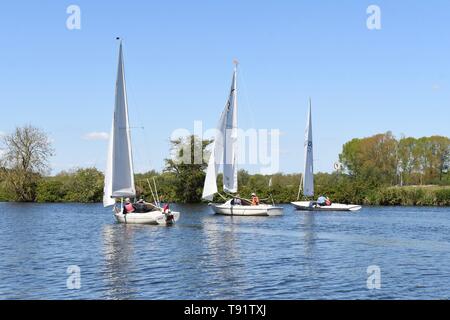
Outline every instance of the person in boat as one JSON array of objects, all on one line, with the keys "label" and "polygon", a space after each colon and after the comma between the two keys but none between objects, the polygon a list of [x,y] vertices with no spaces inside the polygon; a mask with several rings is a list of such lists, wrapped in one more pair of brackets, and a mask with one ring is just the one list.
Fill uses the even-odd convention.
[{"label": "person in boat", "polygon": [[259,199],[255,193],[252,193],[251,204],[252,206],[256,206],[260,204],[260,200]]},{"label": "person in boat", "polygon": [[138,202],[134,204],[135,210],[135,212],[140,213],[144,213],[148,212],[152,210],[153,209],[149,208],[149,204],[145,202],[143,198],[140,198]]},{"label": "person in boat", "polygon": [[169,203],[165,203],[162,209],[163,213],[170,213],[170,210]]},{"label": "person in boat", "polygon": [[320,196],[317,201],[317,204],[320,206],[330,206],[332,204],[329,198],[324,196]]},{"label": "person in boat", "polygon": [[326,197],[321,195],[317,200],[316,204],[317,203],[320,206],[325,206],[326,201]]},{"label": "person in boat", "polygon": [[242,202],[239,194],[238,194],[232,199],[231,204],[232,205],[242,205]]},{"label": "person in boat", "polygon": [[131,213],[135,211],[135,208],[131,202],[130,198],[126,198],[125,201],[123,208],[123,214],[126,214]]}]

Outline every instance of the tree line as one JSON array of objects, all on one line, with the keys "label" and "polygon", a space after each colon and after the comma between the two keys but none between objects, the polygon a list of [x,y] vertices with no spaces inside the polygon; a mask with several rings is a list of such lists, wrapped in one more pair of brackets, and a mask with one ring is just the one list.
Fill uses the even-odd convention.
[{"label": "tree line", "polygon": [[[335,202],[363,204],[388,205],[450,205],[450,177],[448,173],[450,162],[450,138],[438,136],[420,138],[402,137],[398,139],[388,132],[365,138],[353,139],[345,144],[339,157],[343,169],[330,173],[315,173],[315,187],[316,195],[327,195]],[[102,202],[104,174],[95,168],[80,168],[50,176],[48,160],[54,153],[50,140],[44,132],[31,126],[16,129],[11,135],[2,136],[1,147],[3,151],[0,160],[0,201],[73,202]],[[199,148],[205,152],[211,141],[202,141],[193,136],[170,141],[175,157],[165,160],[165,169],[161,172],[152,171],[135,174],[137,196],[152,202],[153,197],[149,184],[158,186],[158,196],[164,201],[182,203],[200,203],[207,164],[205,159],[200,163],[194,163],[195,148]],[[284,203],[297,200],[298,189],[301,179],[301,174],[279,174],[269,175],[251,174],[241,169],[238,174],[239,191],[241,196],[248,197],[253,191],[268,202]],[[218,191],[222,193],[222,177],[218,175]],[[221,201],[220,195],[214,200]]]},{"label": "tree line", "polygon": [[450,165],[450,139],[442,136],[435,136],[419,138],[407,137],[403,137],[397,140],[390,131],[383,134],[379,134],[363,139],[354,139],[344,144],[340,159],[349,175],[356,178],[367,180],[376,185],[429,185],[433,184],[438,185],[449,183],[448,173]]}]

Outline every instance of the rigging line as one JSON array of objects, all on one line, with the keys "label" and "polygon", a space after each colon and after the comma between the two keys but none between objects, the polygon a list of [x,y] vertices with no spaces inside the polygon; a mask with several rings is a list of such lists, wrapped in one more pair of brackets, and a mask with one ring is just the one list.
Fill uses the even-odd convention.
[{"label": "rigging line", "polygon": [[252,106],[250,100],[249,96],[248,91],[244,77],[244,72],[242,66],[240,66],[239,69],[238,76],[242,81],[242,82],[244,89],[247,108],[246,107],[247,115],[250,111],[250,113],[248,116],[249,120],[250,118],[252,128],[256,129],[253,115],[254,115]]},{"label": "rigging line", "polygon": [[[133,109],[135,109],[135,114],[137,115],[137,119],[138,126],[129,128],[137,128],[142,129],[141,133],[141,137],[144,141],[145,146],[145,142],[149,141],[146,133],[145,126],[142,119],[143,119],[142,115],[143,115],[141,108],[137,101],[134,88],[133,82],[128,79],[127,82],[130,93],[129,97],[133,105]],[[145,148],[134,148],[136,151],[138,160],[141,164],[143,171],[151,171],[151,157],[148,157],[149,161],[145,161],[146,155],[141,153],[141,149]],[[147,163],[149,163],[148,168],[149,169],[145,169]],[[136,118],[134,117],[133,122]]]},{"label": "rigging line", "polygon": [[[137,102],[135,98],[133,82],[130,77],[126,77],[127,73],[125,69],[125,56],[122,61],[123,65],[125,80],[127,92],[126,93],[127,102],[130,102],[131,102],[132,107],[130,111],[130,104],[128,103],[128,112],[129,122],[136,123],[140,126],[129,126],[129,132],[131,137],[131,129],[137,129],[135,128],[143,129],[144,132],[144,127],[142,123],[141,124],[141,119],[139,107]],[[140,167],[136,164],[143,163],[142,158],[141,148],[134,148],[136,145],[136,139],[132,139],[131,143],[132,148],[133,162],[134,173],[136,173],[138,167]],[[139,114],[136,122],[136,117],[130,118],[135,113]],[[115,39],[123,41],[125,39],[122,37],[118,37]],[[124,129],[123,127],[119,129]],[[124,56],[126,55],[122,53]]]}]

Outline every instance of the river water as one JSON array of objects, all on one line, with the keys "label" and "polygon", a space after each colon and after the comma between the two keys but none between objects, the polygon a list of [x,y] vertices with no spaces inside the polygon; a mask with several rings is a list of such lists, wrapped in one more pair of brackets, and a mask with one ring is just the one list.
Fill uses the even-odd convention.
[{"label": "river water", "polygon": [[115,222],[109,209],[105,209],[99,204],[28,204],[0,203],[0,299],[7,299],[442,299],[450,299],[450,208],[367,207],[358,213],[298,213],[289,205],[285,205],[285,215],[281,217],[229,217],[212,215],[207,205],[184,205],[171,208],[183,212],[176,226],[121,225]]}]

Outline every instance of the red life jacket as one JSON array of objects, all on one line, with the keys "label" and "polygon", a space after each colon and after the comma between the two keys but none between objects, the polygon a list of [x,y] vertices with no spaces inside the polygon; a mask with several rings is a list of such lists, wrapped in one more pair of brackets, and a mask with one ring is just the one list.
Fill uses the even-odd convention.
[{"label": "red life jacket", "polygon": [[126,203],[125,206],[125,208],[128,214],[129,213],[134,212],[135,210],[132,204],[130,203]]}]

